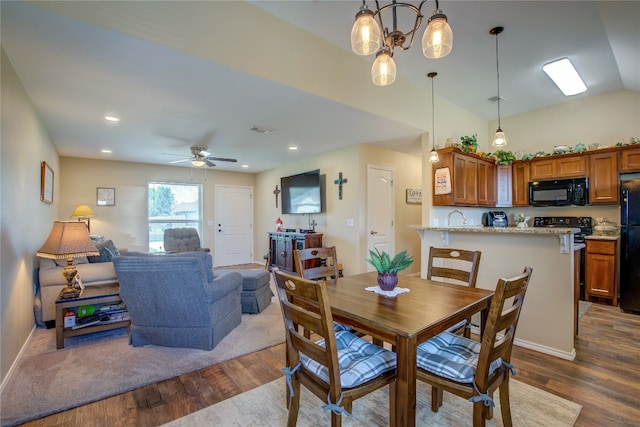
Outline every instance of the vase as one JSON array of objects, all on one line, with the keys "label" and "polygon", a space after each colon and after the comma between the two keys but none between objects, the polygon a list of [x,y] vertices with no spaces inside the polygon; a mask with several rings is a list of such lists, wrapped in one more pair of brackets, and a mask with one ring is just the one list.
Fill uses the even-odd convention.
[{"label": "vase", "polygon": [[393,290],[396,286],[398,282],[398,278],[396,273],[378,273],[377,280],[378,285],[381,289],[385,291],[389,291]]}]

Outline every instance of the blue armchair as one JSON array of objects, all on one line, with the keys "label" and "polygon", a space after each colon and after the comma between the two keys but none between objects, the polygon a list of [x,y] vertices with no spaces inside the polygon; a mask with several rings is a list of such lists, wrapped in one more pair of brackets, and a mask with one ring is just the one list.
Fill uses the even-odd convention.
[{"label": "blue armchair", "polygon": [[130,342],[133,346],[154,345],[173,347],[184,347],[211,350],[230,332],[241,323],[241,306],[242,276],[237,272],[228,272],[214,276],[211,255],[204,252],[190,252],[168,255],[126,255],[114,257],[113,263],[120,286],[120,294],[129,312],[131,320]]}]

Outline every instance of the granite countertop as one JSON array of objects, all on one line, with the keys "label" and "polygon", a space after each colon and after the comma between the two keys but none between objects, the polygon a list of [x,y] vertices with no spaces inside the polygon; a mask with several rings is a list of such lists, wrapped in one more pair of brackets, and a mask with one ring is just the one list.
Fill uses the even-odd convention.
[{"label": "granite countertop", "polygon": [[533,227],[521,228],[512,226],[508,227],[469,226],[455,226],[451,227],[439,226],[410,226],[418,230],[435,231],[482,233],[499,233],[522,234],[549,234],[553,235],[574,234],[581,231],[579,228],[549,227]]},{"label": "granite countertop", "polygon": [[586,241],[587,240],[603,240],[614,241],[619,239],[620,238],[619,234],[617,235],[603,235],[593,234],[591,235],[585,236]]}]

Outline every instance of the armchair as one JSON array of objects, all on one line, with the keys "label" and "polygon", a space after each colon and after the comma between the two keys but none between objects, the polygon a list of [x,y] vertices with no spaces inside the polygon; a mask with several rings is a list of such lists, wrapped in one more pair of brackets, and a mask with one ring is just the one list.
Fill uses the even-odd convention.
[{"label": "armchair", "polygon": [[172,255],[118,256],[113,259],[115,269],[120,285],[120,296],[127,307],[131,318],[130,345],[141,346],[149,344],[172,347],[184,347],[211,350],[230,332],[241,323],[241,303],[242,277],[240,273],[231,271],[213,276],[211,254],[201,252],[193,252]]},{"label": "armchair", "polygon": [[173,228],[164,230],[164,244],[165,252],[169,254],[174,253],[188,252],[195,251],[210,252],[210,248],[202,248],[200,239],[197,231],[195,228],[187,227],[185,228]]}]

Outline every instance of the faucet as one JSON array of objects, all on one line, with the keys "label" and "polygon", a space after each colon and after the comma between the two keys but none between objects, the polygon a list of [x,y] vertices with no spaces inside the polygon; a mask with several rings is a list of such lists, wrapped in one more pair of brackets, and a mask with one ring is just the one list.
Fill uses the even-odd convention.
[{"label": "faucet", "polygon": [[463,225],[465,225],[467,224],[467,220],[463,213],[459,210],[454,210],[448,213],[448,226],[451,226],[451,215],[455,213],[457,213],[461,215],[463,220]]}]

